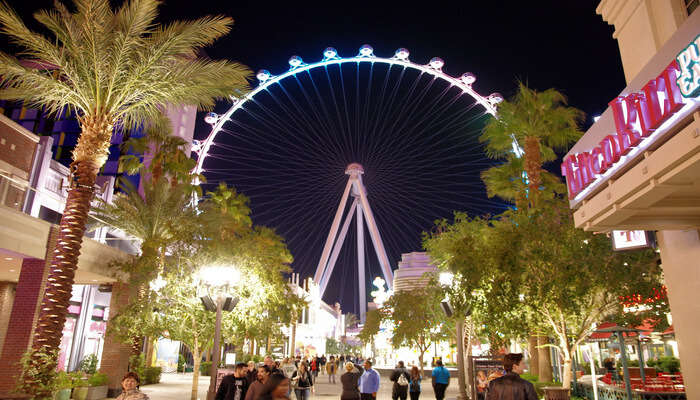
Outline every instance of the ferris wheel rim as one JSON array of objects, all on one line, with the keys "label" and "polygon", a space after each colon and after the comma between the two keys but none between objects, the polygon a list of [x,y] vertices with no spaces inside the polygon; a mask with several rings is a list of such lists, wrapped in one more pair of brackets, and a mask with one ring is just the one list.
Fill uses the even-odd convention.
[{"label": "ferris wheel rim", "polygon": [[231,96],[233,103],[225,113],[216,117],[216,121],[211,121],[212,129],[207,137],[203,141],[196,143],[192,150],[198,155],[194,173],[198,175],[204,172],[203,166],[215,138],[222,129],[224,124],[231,120],[232,115],[255,96],[267,88],[299,73],[318,68],[355,62],[359,64],[365,62],[387,64],[391,66],[398,65],[430,74],[447,82],[451,85],[459,88],[465,93],[469,95],[491,115],[496,116],[496,105],[502,101],[503,97],[498,93],[493,93],[487,96],[481,95],[472,88],[472,84],[476,79],[472,73],[466,73],[457,78],[442,71],[445,62],[437,57],[432,58],[428,64],[419,64],[409,60],[407,50],[403,48],[397,49],[393,57],[382,57],[374,55],[372,47],[368,45],[362,45],[357,56],[351,57],[339,57],[334,48],[330,47],[323,51],[324,57],[321,61],[305,64],[299,56],[292,56],[289,61],[291,68],[282,74],[274,76],[265,70],[260,70],[257,74],[259,84],[253,89],[241,97]]}]

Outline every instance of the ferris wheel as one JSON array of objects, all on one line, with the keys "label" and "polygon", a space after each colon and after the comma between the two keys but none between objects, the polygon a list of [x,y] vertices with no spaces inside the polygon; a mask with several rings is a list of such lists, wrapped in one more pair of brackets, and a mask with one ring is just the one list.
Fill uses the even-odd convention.
[{"label": "ferris wheel", "polygon": [[[377,56],[370,45],[362,45],[355,56],[343,57],[332,46],[323,50],[321,61],[306,63],[299,55],[289,58],[289,69],[277,75],[263,69],[256,74],[258,85],[248,93],[232,98],[233,103],[224,113],[208,113],[204,120],[212,126],[206,137],[193,143],[193,150],[197,155],[196,172],[206,176],[205,189],[224,181],[250,197],[255,223],[274,227],[286,240],[295,258],[295,271],[308,275],[312,273],[346,182],[345,168],[356,161],[364,166],[364,180],[391,262],[397,262],[403,252],[420,251],[420,233],[431,229],[436,219],[451,217],[454,209],[482,215],[505,207],[501,202],[487,198],[478,173],[494,163],[486,158],[478,138],[484,122],[496,113],[496,106],[504,99],[500,94],[480,95],[475,88],[476,76],[469,72],[454,76],[444,72],[445,62],[436,56],[424,64],[410,61],[408,49],[400,48],[390,57]],[[340,254],[339,263],[351,263],[354,252],[350,249]],[[369,277],[380,268],[368,258]],[[343,276],[335,285],[347,283],[351,276]]]}]

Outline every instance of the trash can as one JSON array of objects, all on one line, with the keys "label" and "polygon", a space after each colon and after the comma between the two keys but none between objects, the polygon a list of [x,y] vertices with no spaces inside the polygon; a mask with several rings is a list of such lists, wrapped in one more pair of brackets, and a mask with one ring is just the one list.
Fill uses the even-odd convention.
[{"label": "trash can", "polygon": [[570,389],[559,387],[543,387],[545,394],[545,400],[570,400]]}]

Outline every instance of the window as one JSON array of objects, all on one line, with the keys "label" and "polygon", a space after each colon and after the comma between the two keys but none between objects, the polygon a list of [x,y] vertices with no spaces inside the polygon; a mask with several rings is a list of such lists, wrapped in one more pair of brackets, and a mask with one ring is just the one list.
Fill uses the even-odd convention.
[{"label": "window", "polygon": [[688,16],[689,16],[697,9],[700,4],[700,0],[684,0],[685,6]]}]

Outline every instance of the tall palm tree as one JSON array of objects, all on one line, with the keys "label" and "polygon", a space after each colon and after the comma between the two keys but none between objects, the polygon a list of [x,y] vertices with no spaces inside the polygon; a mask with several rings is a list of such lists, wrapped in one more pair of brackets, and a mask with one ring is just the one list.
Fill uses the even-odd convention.
[{"label": "tall palm tree", "polygon": [[107,159],[112,132],[115,126],[130,129],[140,126],[146,121],[156,121],[167,105],[194,105],[206,109],[213,107],[215,101],[247,87],[248,68],[234,62],[209,60],[200,56],[200,49],[211,44],[230,30],[233,20],[223,16],[209,16],[190,21],[179,21],[164,25],[155,23],[161,0],[128,0],[115,10],[111,8],[109,0],[74,0],[74,11],[57,0],[53,9],[36,12],[33,17],[51,33],[48,37],[30,30],[4,0],[0,4],[0,32],[22,50],[16,57],[0,53],[0,99],[19,100],[30,106],[42,107],[55,114],[70,110],[77,115],[81,133],[72,156],[70,185],[64,213],[60,223],[60,233],[51,264],[34,340],[34,349],[59,348],[76,267],[94,188],[97,172]]},{"label": "tall palm tree", "polygon": [[[511,162],[519,162],[513,155],[513,141],[515,140],[523,152],[522,166],[527,175],[528,199],[535,204],[544,180],[543,164],[555,160],[557,156],[555,151],[567,150],[569,145],[577,140],[581,135],[578,125],[584,115],[582,111],[572,107],[567,107],[566,96],[554,89],[539,92],[529,88],[521,82],[517,93],[514,98],[499,105],[498,115],[487,123],[480,138],[481,141],[486,143],[486,152],[489,157],[500,159],[506,158]],[[514,172],[514,165],[487,174],[486,178],[491,179],[498,175],[502,176],[506,169]]]}]

